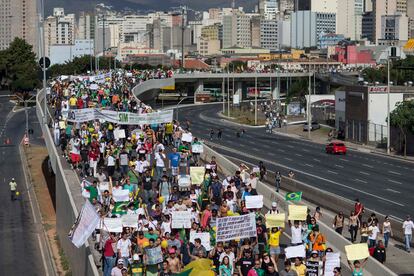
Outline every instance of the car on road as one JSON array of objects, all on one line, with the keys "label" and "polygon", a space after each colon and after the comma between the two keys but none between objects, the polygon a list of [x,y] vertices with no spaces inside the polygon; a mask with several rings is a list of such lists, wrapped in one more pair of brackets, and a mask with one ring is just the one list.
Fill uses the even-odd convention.
[{"label": "car on road", "polygon": [[[309,130],[313,131],[319,129],[320,129],[320,124],[318,122],[314,121],[311,124],[311,129]],[[308,122],[305,122],[303,127],[303,131],[308,131]]]},{"label": "car on road", "polygon": [[325,149],[326,151],[326,153],[335,154],[346,154],[347,150],[346,145],[342,142],[332,142],[328,144],[327,144]]}]

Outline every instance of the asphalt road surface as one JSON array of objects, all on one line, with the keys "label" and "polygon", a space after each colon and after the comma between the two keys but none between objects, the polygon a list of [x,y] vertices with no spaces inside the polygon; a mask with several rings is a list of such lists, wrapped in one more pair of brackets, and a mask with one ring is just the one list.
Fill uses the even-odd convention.
[{"label": "asphalt road surface", "polygon": [[[23,137],[25,126],[25,114],[23,110],[15,113],[11,111],[14,105],[8,101],[8,98],[0,97],[0,181],[2,184],[0,187],[0,200],[1,204],[0,213],[0,266],[1,270],[0,275],[49,275],[45,271],[40,248],[39,230],[42,224],[39,219],[34,220],[33,213],[29,200],[29,195],[25,189],[25,178],[20,158],[18,145]],[[11,201],[10,196],[9,182],[13,176],[18,184],[18,189],[21,193],[19,200]],[[34,140],[38,142],[40,139],[36,136],[41,136],[40,130],[35,128],[38,127],[34,109],[31,109],[30,113],[29,126],[35,130],[34,135]],[[3,141],[7,138],[10,138],[12,144],[6,146]]]},{"label": "asphalt road surface", "polygon": [[414,164],[382,156],[355,151],[350,151],[345,155],[330,155],[325,153],[324,145],[280,135],[265,133],[265,128],[245,128],[246,132],[242,138],[236,138],[236,131],[241,128],[224,120],[217,115],[222,105],[203,105],[181,108],[179,112],[179,121],[189,120],[191,124],[191,132],[196,136],[206,140],[209,139],[210,128],[214,128],[216,134],[218,128],[222,128],[223,132],[222,139],[218,140],[216,136],[211,142],[217,145],[216,150],[222,154],[256,164],[262,160],[269,171],[279,171],[286,176],[290,169],[295,173],[295,178],[305,183],[352,200],[358,198],[369,208],[383,214],[387,214],[402,221],[406,214],[414,210],[413,196],[414,192]]}]

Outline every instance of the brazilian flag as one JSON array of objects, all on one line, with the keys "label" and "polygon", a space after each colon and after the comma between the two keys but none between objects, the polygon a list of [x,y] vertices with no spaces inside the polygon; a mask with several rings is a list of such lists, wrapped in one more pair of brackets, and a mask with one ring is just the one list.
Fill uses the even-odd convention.
[{"label": "brazilian flag", "polygon": [[112,214],[116,214],[123,215],[127,213],[127,207],[129,203],[130,202],[116,202],[112,211]]},{"label": "brazilian flag", "polygon": [[302,197],[302,192],[290,192],[292,193],[287,193],[285,197],[286,201],[300,201]]}]

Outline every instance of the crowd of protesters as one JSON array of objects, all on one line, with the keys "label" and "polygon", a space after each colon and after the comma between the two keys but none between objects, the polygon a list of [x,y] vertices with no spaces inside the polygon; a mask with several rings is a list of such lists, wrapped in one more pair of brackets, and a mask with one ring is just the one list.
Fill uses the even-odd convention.
[{"label": "crowd of protesters", "polygon": [[[93,78],[79,77],[53,81],[49,100],[55,119],[53,126],[55,144],[60,146],[62,154],[83,179],[82,184],[83,194],[92,204],[102,218],[118,218],[124,215],[136,215],[136,227],[122,227],[122,231],[112,232],[101,226],[93,236],[96,240],[96,247],[102,254],[102,268],[104,275],[172,275],[180,273],[185,265],[197,260],[207,258],[212,260],[212,269],[217,275],[230,276],[278,275],[307,276],[307,262],[317,263],[317,275],[323,275],[326,253],[334,251],[327,244],[325,235],[321,233],[318,223],[322,215],[320,210],[309,211],[305,221],[289,221],[287,227],[291,233],[291,237],[287,244],[293,246],[302,244],[306,246],[306,257],[285,259],[281,244],[282,234],[286,230],[282,227],[266,228],[265,212],[259,209],[246,209],[245,196],[257,195],[256,187],[266,174],[263,164],[251,169],[242,164],[233,175],[221,175],[219,166],[214,157],[206,163],[200,163],[200,153],[193,149],[201,143],[194,137],[189,141],[182,137],[191,132],[190,122],[181,124],[175,120],[161,124],[139,125],[124,125],[98,120],[81,123],[72,123],[66,120],[69,110],[91,107],[142,114],[152,112],[151,108],[138,100],[132,95],[131,88],[138,83],[147,79],[172,77],[173,72],[158,70],[152,71],[113,72],[105,77],[104,82],[96,83]],[[215,242],[217,218],[248,214],[255,212],[257,236],[249,238]],[[362,237],[375,246],[378,220],[372,218],[366,223],[361,223],[360,218],[363,209],[355,209],[349,220],[349,229],[354,240],[354,232],[360,229]],[[191,211],[191,229],[172,229],[172,211]],[[205,170],[202,183],[198,185],[180,181],[189,175],[190,166],[203,166]],[[161,247],[162,261],[156,264],[148,264],[148,249]],[[190,243],[190,233],[210,233],[210,244],[206,247],[199,238]],[[120,203],[113,199],[114,190],[129,190],[128,200]],[[363,275],[365,260],[350,263],[354,275]],[[335,217],[334,226],[338,233],[342,233],[344,225],[343,213]],[[277,202],[273,202],[269,214],[279,214]],[[384,221],[383,232],[392,234],[391,226]],[[341,274],[341,267],[335,267],[332,272],[337,276]],[[115,133],[125,133],[120,137]],[[369,229],[364,233],[364,227]]]}]

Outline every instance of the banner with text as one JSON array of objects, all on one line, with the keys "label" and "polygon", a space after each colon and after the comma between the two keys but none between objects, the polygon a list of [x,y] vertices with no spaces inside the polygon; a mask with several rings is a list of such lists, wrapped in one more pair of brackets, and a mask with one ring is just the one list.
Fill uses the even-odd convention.
[{"label": "banner with text", "polygon": [[201,244],[204,246],[207,251],[209,251],[211,250],[210,239],[210,233],[206,232],[200,233],[194,232],[190,232],[190,242],[194,244],[194,240],[197,238],[199,238],[201,240]]},{"label": "banner with text", "polygon": [[240,239],[252,237],[257,237],[256,226],[256,219],[254,213],[250,213],[246,215],[217,218],[217,229],[216,242],[228,241],[229,240]]},{"label": "banner with text", "polygon": [[265,217],[266,224],[266,228],[283,227],[285,227],[285,214],[281,213],[283,214],[266,214]]},{"label": "banner with text", "polygon": [[191,212],[189,211],[172,211],[172,228],[175,229],[187,228],[191,228]]},{"label": "banner with text", "polygon": [[101,110],[97,108],[87,108],[81,109],[70,110],[66,119],[70,122],[80,123],[99,119],[118,124],[125,125],[133,125],[154,124],[158,124],[171,122],[173,119],[173,110],[168,110],[150,113],[139,114],[128,112],[120,112],[108,110]]},{"label": "banner with text", "polygon": [[79,248],[85,243],[88,238],[99,224],[100,218],[95,209],[93,205],[87,200],[83,206],[81,211],[76,221],[68,235],[73,244],[78,248]]},{"label": "banner with text", "polygon": [[147,264],[149,265],[153,265],[158,264],[163,262],[163,257],[160,246],[157,246],[159,247],[145,249],[145,250],[147,257]]},{"label": "banner with text", "polygon": [[251,196],[246,196],[245,198],[246,204],[246,208],[249,209],[259,209],[263,207],[263,195],[253,195]]}]

